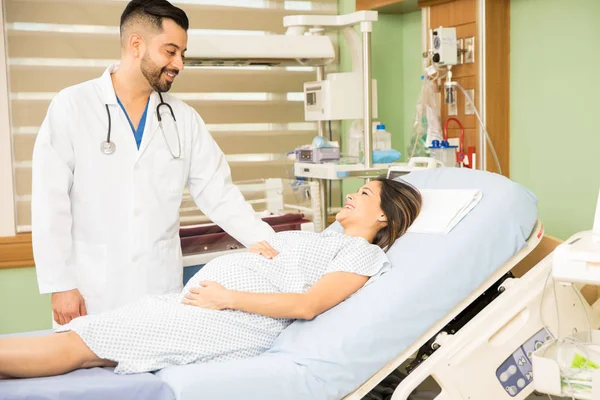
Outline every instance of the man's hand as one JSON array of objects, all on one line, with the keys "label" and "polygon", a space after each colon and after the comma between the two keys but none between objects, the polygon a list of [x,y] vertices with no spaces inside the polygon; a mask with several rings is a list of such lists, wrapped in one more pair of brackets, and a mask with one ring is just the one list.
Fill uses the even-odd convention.
[{"label": "man's hand", "polygon": [[263,241],[261,242],[257,242],[255,243],[250,247],[248,249],[249,252],[256,253],[261,255],[266,258],[271,259],[278,255],[279,254],[267,241]]},{"label": "man's hand", "polygon": [[87,311],[85,306],[85,302],[78,289],[68,290],[70,291],[52,293],[52,297],[51,299],[54,319],[58,324],[62,325],[66,324],[76,317],[87,315]]},{"label": "man's hand", "polygon": [[209,281],[202,281],[199,288],[195,287],[190,288],[190,291],[182,301],[183,304],[216,310],[222,310],[230,307],[232,292],[228,290],[217,282]]}]

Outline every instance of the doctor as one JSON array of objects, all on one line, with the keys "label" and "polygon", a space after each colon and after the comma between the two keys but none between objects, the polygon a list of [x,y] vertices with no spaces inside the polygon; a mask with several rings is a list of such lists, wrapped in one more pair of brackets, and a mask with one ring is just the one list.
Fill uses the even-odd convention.
[{"label": "doctor", "polygon": [[33,154],[32,219],[33,247],[40,293],[52,293],[53,320],[61,325],[80,315],[97,313],[115,308],[150,294],[161,294],[181,290],[183,269],[179,234],[179,210],[185,185],[200,209],[212,220],[246,246],[267,238],[274,231],[260,220],[231,181],[230,169],[221,151],[207,130],[203,121],[193,108],[166,93],[182,69],[187,42],[188,19],[185,13],[165,0],[134,0],[128,4],[121,17],[121,62],[107,69],[101,77],[64,89],[52,100],[36,141]]}]

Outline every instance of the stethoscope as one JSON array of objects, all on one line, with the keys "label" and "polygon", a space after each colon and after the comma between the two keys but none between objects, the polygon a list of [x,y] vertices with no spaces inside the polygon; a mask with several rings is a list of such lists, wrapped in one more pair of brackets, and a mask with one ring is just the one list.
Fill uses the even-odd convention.
[{"label": "stethoscope", "polygon": [[[163,101],[162,93],[158,93],[160,98],[160,102],[156,108],[157,117],[159,124],[160,129],[162,133],[166,143],[174,159],[181,159],[181,146],[180,137],[174,113],[171,106],[167,103]],[[160,106],[166,106],[169,110],[174,122],[175,131],[177,136],[179,152],[177,157],[173,152],[166,137],[163,126],[160,111]],[[108,128],[107,139],[101,143],[101,150],[104,154],[109,155],[114,153],[116,148],[115,143],[110,141],[111,131],[111,117],[108,104],[105,105],[107,111],[108,119]]]}]

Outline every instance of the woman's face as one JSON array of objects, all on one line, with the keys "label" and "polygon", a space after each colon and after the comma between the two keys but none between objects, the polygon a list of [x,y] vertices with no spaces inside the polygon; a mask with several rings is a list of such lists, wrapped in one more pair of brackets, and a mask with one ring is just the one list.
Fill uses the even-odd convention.
[{"label": "woman's face", "polygon": [[366,227],[376,224],[386,223],[381,206],[381,183],[377,181],[371,181],[359,189],[357,193],[346,195],[346,202],[341,210],[336,216],[336,220],[343,225],[354,224],[362,225]]}]

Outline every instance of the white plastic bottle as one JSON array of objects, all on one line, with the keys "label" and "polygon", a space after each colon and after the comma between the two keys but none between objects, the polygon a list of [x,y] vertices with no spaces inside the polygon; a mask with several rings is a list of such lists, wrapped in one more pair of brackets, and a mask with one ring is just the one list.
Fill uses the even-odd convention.
[{"label": "white plastic bottle", "polygon": [[349,129],[348,142],[348,157],[354,161],[360,163],[363,157],[364,148],[364,133],[363,124],[361,120],[354,120]]},{"label": "white plastic bottle", "polygon": [[387,128],[382,124],[378,124],[373,136],[373,150],[391,150],[391,134],[385,130]]}]

